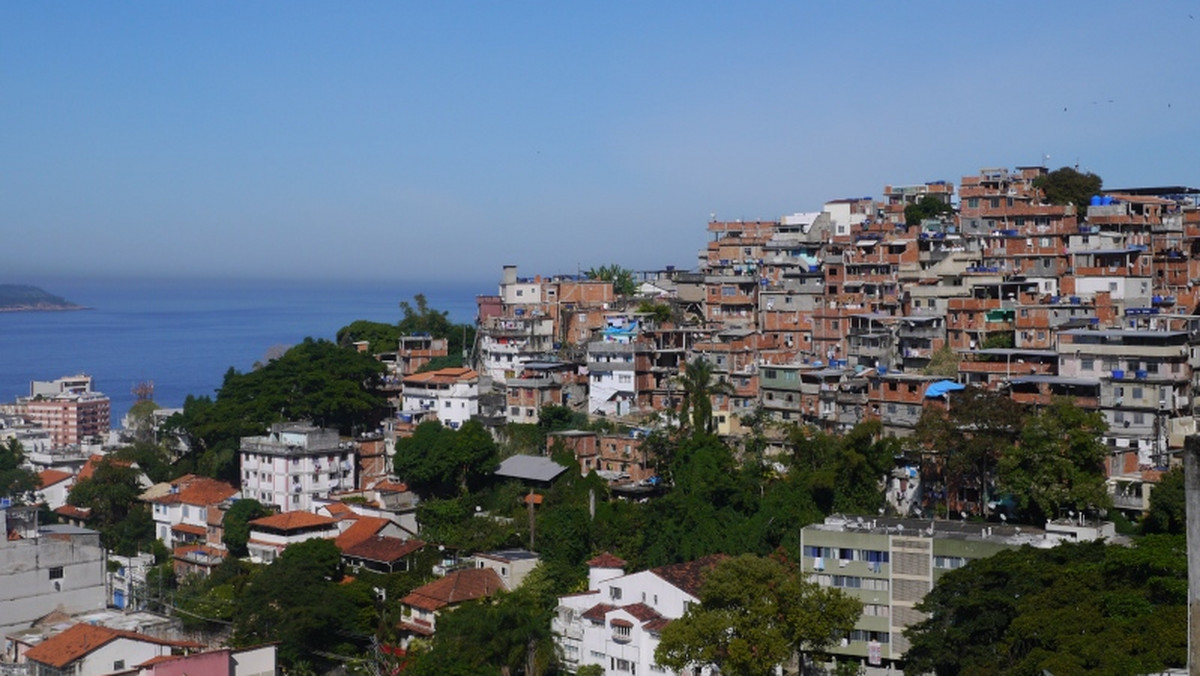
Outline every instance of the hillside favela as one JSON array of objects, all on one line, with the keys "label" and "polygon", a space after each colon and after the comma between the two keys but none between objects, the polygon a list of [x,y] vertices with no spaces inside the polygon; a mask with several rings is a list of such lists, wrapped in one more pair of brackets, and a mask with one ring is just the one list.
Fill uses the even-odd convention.
[{"label": "hillside favela", "polygon": [[6,539],[0,546],[0,674],[16,676],[342,674],[413,675],[1130,674],[1189,673],[1187,526],[1200,518],[1193,463],[1200,451],[1196,399],[1200,373],[1200,189],[1181,186],[1113,186],[1079,167],[1022,166],[880,188],[879,197],[839,198],[770,220],[701,219],[694,227],[695,263],[640,271],[615,260],[567,276],[495,261],[496,286],[477,290],[475,321],[460,324],[422,295],[400,299],[395,322],[357,321],[281,351],[245,372],[231,370],[213,396],[191,396],[178,408],[161,407],[145,382],[128,412],[114,410],[103,383],[84,373],[46,373],[0,410],[0,483]]}]

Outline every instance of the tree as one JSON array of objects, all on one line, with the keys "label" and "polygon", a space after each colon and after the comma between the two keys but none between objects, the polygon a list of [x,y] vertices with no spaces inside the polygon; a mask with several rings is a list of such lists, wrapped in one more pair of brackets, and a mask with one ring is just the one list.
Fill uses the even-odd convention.
[{"label": "tree", "polygon": [[1101,192],[1103,182],[1100,176],[1089,172],[1082,172],[1070,167],[1063,167],[1033,179],[1033,186],[1042,191],[1046,201],[1052,204],[1061,205],[1073,204],[1079,213],[1085,213],[1091,197]]},{"label": "tree", "polygon": [[1101,440],[1108,427],[1101,413],[1080,408],[1069,398],[1055,398],[1051,404],[1025,420],[1018,444],[1004,453],[998,462],[998,485],[1011,494],[1029,523],[1039,523],[1058,517],[1063,510],[1096,512],[1111,505],[1106,489],[1104,461],[1109,453]]},{"label": "tree", "polygon": [[8,497],[18,504],[28,501],[33,495],[34,491],[40,487],[40,480],[37,475],[23,467],[24,457],[24,450],[20,441],[14,437],[0,444],[0,497]]},{"label": "tree", "polygon": [[595,268],[591,268],[584,273],[587,278],[596,280],[612,282],[614,293],[619,296],[630,296],[637,293],[637,285],[634,279],[632,271],[615,264]]},{"label": "tree", "polygon": [[443,426],[438,421],[427,421],[419,424],[411,437],[396,439],[393,471],[419,491],[442,497],[449,497],[457,492],[464,493],[493,469],[497,458],[497,447],[490,435],[478,421],[470,420],[456,431]]},{"label": "tree", "polygon": [[957,378],[960,359],[948,343],[932,353],[930,360],[923,370],[925,375],[932,375],[952,379]]},{"label": "tree", "polygon": [[1063,545],[1050,549],[1022,548],[1001,552],[944,574],[917,607],[927,618],[904,631],[912,645],[906,654],[906,672],[956,676],[960,674],[1042,674],[1044,670],[1057,675],[1159,673],[1166,668],[1182,666],[1186,659],[1186,599],[1187,595],[1186,546],[1182,536],[1146,536],[1129,547],[1096,542]]},{"label": "tree", "polygon": [[223,535],[222,540],[231,555],[237,557],[243,557],[248,555],[247,544],[249,537],[249,521],[270,515],[270,511],[257,500],[249,499],[239,499],[226,512],[223,518]]},{"label": "tree", "polygon": [[146,443],[153,443],[156,430],[156,424],[153,413],[160,408],[153,400],[140,400],[131,406],[128,413],[128,417],[131,422],[131,428],[135,441]]},{"label": "tree", "polygon": [[683,617],[670,623],[663,630],[654,661],[677,671],[692,666],[714,666],[729,676],[755,676],[773,674],[776,667],[800,651],[820,652],[840,635],[851,629],[861,613],[862,604],[836,589],[820,587],[804,578],[796,569],[772,558],[744,555],[722,561],[706,574],[700,590],[700,604],[690,607]]},{"label": "tree", "polygon": [[252,578],[235,604],[233,642],[239,646],[278,641],[280,658],[288,666],[304,661],[319,665],[327,661],[320,653],[353,650],[353,644],[364,644],[368,637],[361,635],[355,621],[358,611],[352,595],[343,589],[340,552],[331,540],[313,539],[288,546],[279,558]]},{"label": "tree", "polygon": [[924,195],[918,202],[907,205],[904,210],[905,222],[906,226],[919,226],[924,220],[938,217],[945,214],[953,214],[954,210],[951,205],[932,195]]},{"label": "tree", "polygon": [[1162,475],[1150,494],[1150,508],[1141,525],[1143,533],[1185,534],[1186,528],[1186,508],[1184,482],[1184,471],[1182,467],[1175,467]]},{"label": "tree", "polygon": [[1003,394],[968,386],[962,391],[951,393],[947,409],[932,407],[925,408],[916,426],[913,442],[925,458],[932,454],[931,462],[923,462],[923,471],[936,491],[945,491],[948,496],[957,493],[960,488],[971,488],[976,494],[975,502],[986,516],[989,512],[989,487],[994,483],[996,462],[1014,444],[1025,418],[1024,408]]},{"label": "tree", "polygon": [[683,373],[676,378],[682,392],[682,398],[680,414],[681,426],[688,427],[689,421],[692,432],[711,433],[713,429],[712,412],[712,396],[718,394],[733,394],[733,388],[726,381],[713,382],[712,364],[703,357],[697,357],[686,365]]},{"label": "tree", "polygon": [[90,510],[91,521],[101,533],[105,545],[121,554],[137,554],[138,543],[153,539],[153,526],[145,504],[137,500],[142,491],[139,470],[125,463],[110,458],[106,458],[98,463],[92,476],[78,481],[70,490],[68,497],[69,504]]}]

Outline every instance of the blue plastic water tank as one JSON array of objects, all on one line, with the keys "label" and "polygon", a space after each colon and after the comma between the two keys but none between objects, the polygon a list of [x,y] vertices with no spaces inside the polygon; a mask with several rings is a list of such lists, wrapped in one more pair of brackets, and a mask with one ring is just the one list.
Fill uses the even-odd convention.
[{"label": "blue plastic water tank", "polygon": [[1101,196],[1095,195],[1090,198],[1090,206],[1099,206],[1102,204]]}]

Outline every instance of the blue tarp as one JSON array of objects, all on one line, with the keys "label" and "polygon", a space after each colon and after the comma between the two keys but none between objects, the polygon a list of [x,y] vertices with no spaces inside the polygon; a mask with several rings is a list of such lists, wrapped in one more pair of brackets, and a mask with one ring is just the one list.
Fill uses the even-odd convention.
[{"label": "blue tarp", "polygon": [[927,398],[934,398],[943,396],[949,392],[961,390],[965,390],[965,386],[952,380],[941,380],[930,384],[927,388],[924,396]]}]

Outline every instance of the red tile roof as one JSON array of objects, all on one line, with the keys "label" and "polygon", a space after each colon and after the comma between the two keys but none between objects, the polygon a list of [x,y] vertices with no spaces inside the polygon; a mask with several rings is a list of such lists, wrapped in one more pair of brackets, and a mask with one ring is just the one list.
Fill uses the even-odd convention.
[{"label": "red tile roof", "polygon": [[81,519],[85,520],[90,518],[91,512],[90,508],[82,508],[71,505],[65,505],[52,510],[57,514],[71,518]]},{"label": "red tile roof", "polygon": [[343,551],[370,538],[375,536],[392,522],[382,517],[358,516],[350,527],[335,539],[335,543],[339,549]]},{"label": "red tile roof", "polygon": [[589,567],[608,568],[613,568],[622,569],[627,565],[626,561],[608,552],[604,552],[594,558],[586,562]]},{"label": "red tile roof", "polygon": [[632,604],[619,608],[642,622],[646,622],[660,616],[659,613],[649,606],[641,602]]},{"label": "red tile roof", "polygon": [[704,574],[729,556],[724,554],[714,554],[689,562],[669,565],[651,569],[651,572],[676,587],[693,596],[698,597]]},{"label": "red tile roof", "polygon": [[391,563],[401,559],[424,547],[426,543],[418,539],[402,540],[398,538],[380,536],[373,536],[363,541],[359,542],[348,548],[343,550],[343,555],[383,563]]},{"label": "red tile roof", "polygon": [[162,504],[183,504],[203,506],[214,506],[238,494],[238,490],[228,483],[205,477],[189,474],[170,482],[171,489],[168,493],[149,499],[150,502]]},{"label": "red tile roof", "polygon": [[207,534],[206,528],[198,525],[186,524],[181,523],[171,526],[172,531],[191,535],[202,536],[206,536]]},{"label": "red tile roof", "polygon": [[414,374],[403,378],[404,384],[445,383],[450,383],[473,380],[478,378],[478,373],[471,369],[461,367],[459,368],[447,368]]},{"label": "red tile roof", "polygon": [[46,488],[71,478],[75,475],[68,472],[51,469],[46,469],[38,474],[39,480],[39,487]]},{"label": "red tile roof", "polygon": [[503,583],[497,573],[490,568],[471,568],[453,572],[443,578],[417,588],[401,600],[403,604],[429,611],[435,611],[445,606],[486,597],[504,588]]},{"label": "red tile roof", "polygon": [[581,615],[584,619],[600,622],[602,622],[606,614],[617,607],[613,605],[605,603],[600,603],[590,608]]},{"label": "red tile roof", "polygon": [[298,530],[323,526],[331,526],[337,523],[336,519],[302,511],[291,511],[257,519],[250,521],[248,525],[275,530],[283,531]]},{"label": "red tile roof", "polygon": [[77,476],[78,480],[88,479],[93,476],[98,466],[104,462],[108,462],[115,466],[126,467],[131,467],[132,463],[128,461],[116,459],[100,454],[92,454],[87,460]]},{"label": "red tile roof", "polygon": [[42,664],[61,669],[109,642],[120,638],[166,646],[185,648],[197,648],[202,646],[196,643],[171,641],[133,632],[111,629],[103,626],[79,623],[31,648],[25,654],[26,658]]}]

